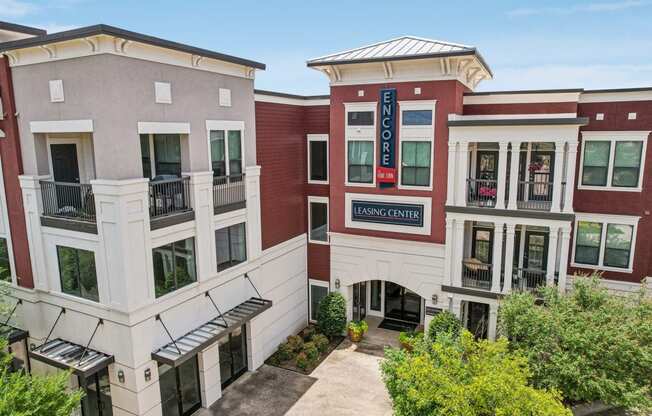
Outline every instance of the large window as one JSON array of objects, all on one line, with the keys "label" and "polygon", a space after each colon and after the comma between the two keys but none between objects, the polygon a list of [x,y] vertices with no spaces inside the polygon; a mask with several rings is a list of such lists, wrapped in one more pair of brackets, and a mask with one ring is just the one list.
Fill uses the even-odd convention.
[{"label": "large window", "polygon": [[171,176],[181,177],[181,140],[179,134],[141,134],[140,137],[143,177],[152,178]]},{"label": "large window", "polygon": [[192,283],[197,280],[196,272],[195,253],[194,238],[189,238],[152,249],[153,256],[155,287],[155,296],[159,297]]},{"label": "large window", "polygon": [[360,183],[369,184],[373,183],[374,153],[374,141],[370,140],[350,140],[348,143],[348,183]]},{"label": "large window", "polygon": [[402,156],[401,171],[401,184],[409,186],[422,186],[426,187],[430,186],[430,178],[431,142],[402,141],[401,158]]},{"label": "large window", "polygon": [[95,263],[94,252],[80,249],[63,246],[57,246],[57,250],[59,270],[62,292],[71,295],[98,302],[99,298]]},{"label": "large window", "polygon": [[432,110],[406,110],[402,112],[402,125],[407,126],[428,126],[432,125]]},{"label": "large window", "polygon": [[347,111],[347,124],[350,126],[374,126],[374,111]]},{"label": "large window", "polygon": [[313,183],[328,184],[328,135],[316,134],[308,134],[308,182]]},{"label": "large window", "polygon": [[400,113],[400,130],[399,134],[400,144],[399,187],[408,189],[412,188],[431,189],[432,183],[432,172],[434,141],[434,113],[435,101],[429,100],[420,100],[416,101],[399,101]]},{"label": "large window", "polygon": [[622,190],[640,190],[643,171],[643,162],[645,154],[645,134],[639,135],[635,133],[614,133],[615,138],[603,132],[588,132],[583,135],[584,139],[583,146],[580,188]]},{"label": "large window", "polygon": [[309,224],[309,242],[324,243],[328,243],[328,198],[322,197],[308,197],[309,211],[309,216],[308,220]]},{"label": "large window", "polygon": [[636,229],[638,217],[616,217],[610,216],[604,220],[598,215],[588,218],[580,217],[576,223],[574,262],[577,266],[611,270],[631,271]]},{"label": "large window", "polygon": [[8,247],[6,238],[0,238],[0,280],[10,282],[12,281],[11,274],[11,267],[10,263]]},{"label": "large window", "polygon": [[243,170],[242,130],[211,130],[209,134],[211,159],[212,168],[214,177],[218,177],[242,174]]},{"label": "large window", "polygon": [[345,103],[346,118],[345,123],[346,167],[346,184],[354,186],[363,186],[372,187],[375,183],[375,159],[377,131],[376,130],[376,109],[378,105],[376,102],[367,102],[365,103],[358,102],[354,103]]},{"label": "large window", "polygon": [[217,262],[217,270],[221,271],[246,261],[246,228],[244,222],[224,228],[215,231]]},{"label": "large window", "polygon": [[310,321],[317,322],[318,315],[319,305],[322,299],[328,295],[329,291],[329,286],[328,282],[310,279],[309,282],[310,291],[309,289],[310,305]]}]

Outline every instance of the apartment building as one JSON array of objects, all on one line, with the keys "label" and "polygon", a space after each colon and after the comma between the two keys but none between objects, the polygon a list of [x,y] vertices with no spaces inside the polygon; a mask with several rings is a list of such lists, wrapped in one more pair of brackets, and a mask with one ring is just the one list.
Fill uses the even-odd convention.
[{"label": "apartment building", "polygon": [[407,36],[310,60],[307,65],[328,77],[329,95],[301,96],[253,89],[256,72],[266,68],[262,63],[103,25],[52,34],[33,28],[0,22],[0,163],[0,275],[15,306],[3,330],[17,359],[15,365],[39,373],[72,369],[71,385],[86,389],[81,415],[188,415],[213,403],[238,376],[259,367],[285,337],[315,320],[318,303],[330,291],[340,291],[347,300],[349,320],[377,316],[397,328],[423,326],[442,309],[452,311],[478,336],[494,338],[499,301],[506,293],[550,285],[566,291],[575,272],[601,271],[607,288],[628,293],[650,285],[650,160],[645,148],[652,129],[652,88],[593,91],[583,89],[476,93],[477,84],[494,76],[488,64],[475,47]]}]

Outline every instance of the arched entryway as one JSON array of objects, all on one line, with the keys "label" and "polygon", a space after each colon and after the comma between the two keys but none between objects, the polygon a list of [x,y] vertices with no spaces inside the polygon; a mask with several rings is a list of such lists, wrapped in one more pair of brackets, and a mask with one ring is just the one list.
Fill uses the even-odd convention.
[{"label": "arched entryway", "polygon": [[395,282],[379,280],[370,280],[356,283],[350,286],[352,314],[351,319],[356,320],[366,319],[370,317],[377,318],[372,320],[379,321],[379,325],[386,329],[401,331],[414,329],[423,323],[424,315],[424,298],[415,292]]}]

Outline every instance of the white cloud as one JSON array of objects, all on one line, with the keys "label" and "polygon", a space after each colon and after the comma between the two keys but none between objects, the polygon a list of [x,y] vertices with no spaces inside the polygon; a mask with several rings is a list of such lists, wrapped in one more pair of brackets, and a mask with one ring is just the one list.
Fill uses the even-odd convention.
[{"label": "white cloud", "polygon": [[39,23],[32,25],[32,26],[40,28],[46,30],[48,34],[53,33],[55,33],[65,31],[77,28],[79,26],[72,25],[68,25],[53,23],[48,23],[38,24]]},{"label": "white cloud", "polygon": [[31,3],[19,0],[0,0],[0,17],[7,18],[15,18],[22,17],[26,15],[30,14],[38,10],[37,6]]},{"label": "white cloud", "polygon": [[577,13],[590,13],[613,12],[647,6],[652,4],[650,0],[625,0],[619,1],[596,3],[590,3],[575,5],[570,5],[567,7],[553,7],[531,8],[521,8],[510,10],[507,14],[512,17],[539,15],[569,15]]},{"label": "white cloud", "polygon": [[645,87],[652,86],[652,64],[592,65],[572,65],[552,65],[521,67],[498,67],[494,69],[495,77],[493,81],[486,81],[480,84],[480,90],[509,90],[532,89],[576,88],[597,89],[612,88]]}]

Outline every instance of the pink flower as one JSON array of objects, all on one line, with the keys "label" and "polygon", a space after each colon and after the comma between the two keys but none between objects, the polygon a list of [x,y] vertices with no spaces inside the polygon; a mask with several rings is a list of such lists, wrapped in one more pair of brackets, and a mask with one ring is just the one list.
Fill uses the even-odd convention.
[{"label": "pink flower", "polygon": [[497,190],[494,188],[487,187],[485,186],[481,186],[479,190],[479,195],[485,197],[495,197],[497,193]]}]

